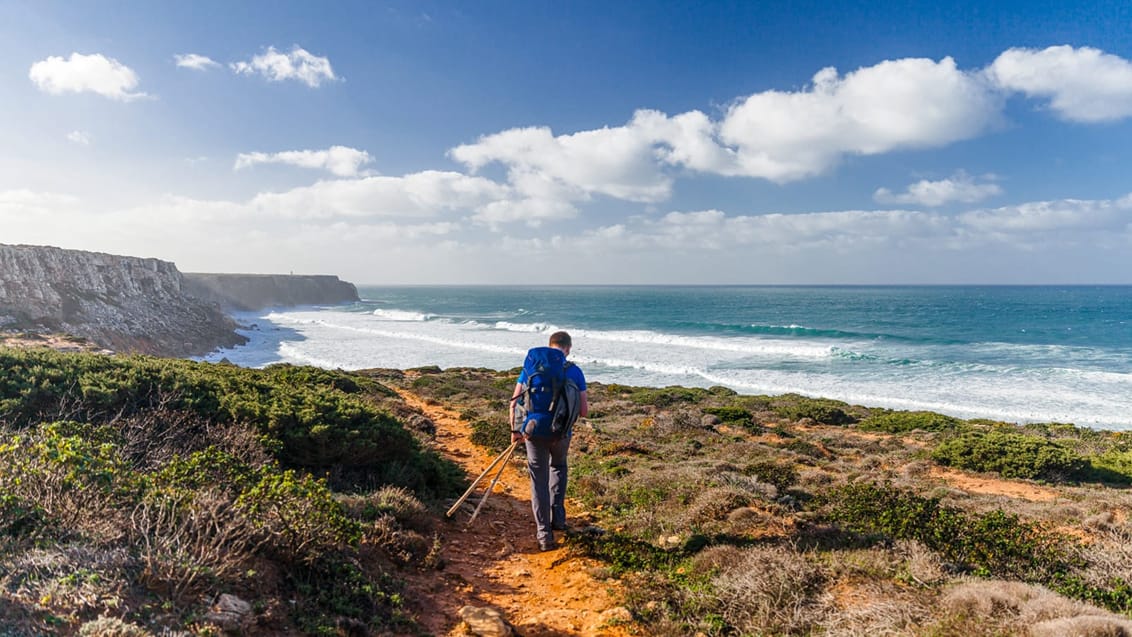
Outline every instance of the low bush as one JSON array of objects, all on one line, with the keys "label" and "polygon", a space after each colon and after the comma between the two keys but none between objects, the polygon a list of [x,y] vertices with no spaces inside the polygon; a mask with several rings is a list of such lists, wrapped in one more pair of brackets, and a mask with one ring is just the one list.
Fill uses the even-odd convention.
[{"label": "low bush", "polygon": [[1132,484],[1132,451],[1123,451],[1114,448],[1087,458],[1089,466],[1085,472],[1090,480],[1095,480],[1101,482],[1120,484]]},{"label": "low bush", "polygon": [[787,394],[778,399],[772,409],[777,416],[796,421],[808,418],[818,423],[837,426],[854,423],[857,419],[847,411],[849,405],[841,401],[819,398],[811,398],[794,394]]},{"label": "low bush", "polygon": [[[260,435],[262,445],[286,466],[317,472],[327,470],[364,485],[399,479],[399,484],[439,497],[457,491],[458,484],[435,455],[425,451],[397,419],[365,397],[383,399],[391,392],[372,378],[302,366],[278,365],[259,370],[184,360],[63,353],[41,350],[20,351],[0,349],[0,367],[7,372],[0,376],[0,422],[22,429],[44,420],[68,420],[92,424],[111,424],[124,431],[135,426],[134,417],[156,411],[174,415],[195,414],[196,420],[185,420],[166,433],[199,438],[199,433],[220,426],[246,423]],[[160,439],[160,432],[151,432],[150,440]]]},{"label": "low bush", "polygon": [[487,420],[478,420],[471,424],[472,432],[470,439],[473,443],[495,453],[501,452],[511,445],[512,439],[510,428],[506,424],[499,422],[491,422]]},{"label": "low bush", "polygon": [[914,430],[935,431],[953,430],[959,427],[963,421],[959,419],[928,411],[899,411],[876,409],[871,411],[870,415],[857,425],[859,429],[870,431],[877,431],[896,434],[909,432]]},{"label": "low bush", "polygon": [[757,477],[758,481],[774,485],[781,494],[798,482],[799,474],[792,464],[770,460],[762,460],[749,463],[743,467],[743,474]]},{"label": "low bush", "polygon": [[301,475],[289,470],[284,472],[262,471],[258,482],[239,496],[235,504],[251,521],[267,546],[281,554],[286,560],[308,564],[339,548],[356,544],[361,534],[360,526],[346,516],[343,507],[334,498],[325,483],[307,475]]},{"label": "low bush", "polygon": [[744,427],[751,427],[754,423],[753,416],[747,409],[739,407],[710,407],[703,409],[703,413],[713,415],[717,417],[724,423]]},{"label": "low bush", "polygon": [[708,391],[700,388],[690,388],[678,386],[671,386],[663,388],[654,389],[650,388],[638,389],[632,392],[630,399],[638,404],[649,405],[656,407],[665,407],[680,403],[698,403],[710,395]]},{"label": "low bush", "polygon": [[967,431],[940,443],[931,453],[931,458],[938,463],[972,471],[995,472],[1007,478],[1044,479],[1054,481],[1085,477],[1088,463],[1063,443],[1035,436],[994,429],[989,431]]},{"label": "low bush", "polygon": [[837,489],[826,495],[830,519],[846,529],[891,540],[915,540],[940,553],[949,561],[984,576],[1006,577],[1043,583],[1051,582],[1082,564],[1075,558],[1069,539],[998,510],[982,514],[968,514],[959,509],[941,504],[940,499],[923,497],[892,486],[858,482]]}]

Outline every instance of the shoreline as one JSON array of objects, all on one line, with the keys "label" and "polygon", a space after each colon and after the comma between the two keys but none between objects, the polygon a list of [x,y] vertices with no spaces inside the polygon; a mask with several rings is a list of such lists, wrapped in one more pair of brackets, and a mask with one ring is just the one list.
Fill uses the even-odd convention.
[{"label": "shoreline", "polygon": [[[216,351],[193,359],[216,362],[223,360],[242,366],[257,368],[276,363],[286,363],[352,371],[376,367],[403,370],[434,366],[442,368],[479,368],[503,371],[518,367],[527,346],[541,337],[540,332],[479,329],[461,333],[464,325],[427,320],[372,320],[368,312],[329,312],[313,306],[233,314],[240,326],[239,333],[249,339],[245,345]],[[769,384],[755,388],[720,378],[723,374],[697,375],[686,365],[657,371],[626,360],[621,367],[610,365],[608,358],[587,355],[587,350],[581,349],[571,358],[585,369],[589,380],[605,383],[660,388],[672,386],[708,388],[719,385],[749,396],[794,394],[876,408],[909,411],[928,411],[962,419],[986,419],[1021,425],[1066,422],[1082,428],[1109,431],[1132,431],[1132,421],[1075,417],[1052,410],[1029,409],[1029,404],[1017,401],[998,408],[989,397],[994,388],[985,391],[982,402],[944,404],[927,396],[918,396],[913,388],[903,395],[886,396],[877,394],[869,385],[852,386],[852,378],[840,381],[844,392],[822,391],[798,386]],[[972,390],[982,390],[979,379],[973,376],[958,382]],[[590,352],[607,342],[591,337]],[[460,341],[463,333],[481,342]],[[577,330],[579,340],[587,338],[585,330]]]}]

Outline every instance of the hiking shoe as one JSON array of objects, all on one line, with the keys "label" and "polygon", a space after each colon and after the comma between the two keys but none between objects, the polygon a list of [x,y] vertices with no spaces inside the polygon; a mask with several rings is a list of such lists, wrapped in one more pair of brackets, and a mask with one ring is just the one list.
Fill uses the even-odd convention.
[{"label": "hiking shoe", "polygon": [[539,540],[539,547],[540,551],[551,551],[557,549],[558,545],[554,539],[548,540]]}]

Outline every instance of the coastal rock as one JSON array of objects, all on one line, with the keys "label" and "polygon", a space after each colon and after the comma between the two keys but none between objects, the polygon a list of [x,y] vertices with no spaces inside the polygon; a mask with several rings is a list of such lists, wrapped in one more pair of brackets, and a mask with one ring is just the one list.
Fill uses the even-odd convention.
[{"label": "coastal rock", "polygon": [[495,608],[485,607],[464,606],[457,612],[465,624],[469,633],[477,637],[508,637],[514,635],[514,629],[503,617],[501,612]]},{"label": "coastal rock", "polygon": [[246,339],[235,332],[236,323],[215,304],[187,297],[183,290],[183,277],[173,263],[153,258],[142,258],[38,246],[0,244],[0,315],[9,329],[62,332],[87,338],[101,346],[119,351],[174,356],[201,355],[218,348],[244,343]]},{"label": "coastal rock", "polygon": [[332,275],[268,275],[246,274],[186,273],[183,276],[185,293],[202,300],[216,303],[226,310],[239,311],[250,311],[279,306],[318,305],[330,305],[360,300],[355,286]]},{"label": "coastal rock", "polygon": [[231,594],[221,594],[216,602],[204,618],[207,621],[215,624],[223,630],[230,632],[238,631],[249,622],[252,615],[252,609],[251,604]]}]

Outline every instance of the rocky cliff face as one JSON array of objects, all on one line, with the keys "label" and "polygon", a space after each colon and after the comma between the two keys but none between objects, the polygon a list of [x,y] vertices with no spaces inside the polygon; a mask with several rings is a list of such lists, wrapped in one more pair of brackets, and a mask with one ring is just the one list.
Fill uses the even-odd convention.
[{"label": "rocky cliff face", "polygon": [[324,305],[343,303],[360,300],[355,286],[334,276],[324,275],[264,275],[230,274],[184,273],[184,291],[197,298],[218,303],[226,309],[243,311],[256,310],[277,306]]},{"label": "rocky cliff face", "polygon": [[204,354],[218,347],[240,344],[247,339],[233,332],[237,325],[216,304],[186,296],[182,276],[173,263],[151,258],[137,258],[40,246],[0,245],[0,327],[59,331],[85,337],[104,347],[116,350],[172,356],[184,356]]}]

